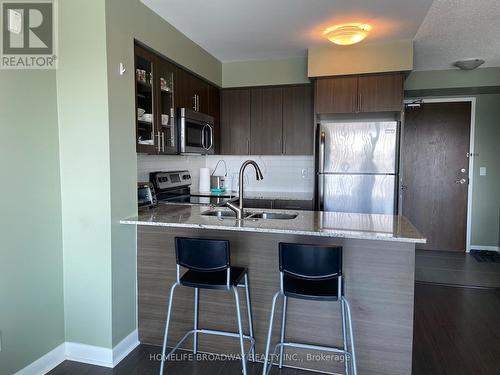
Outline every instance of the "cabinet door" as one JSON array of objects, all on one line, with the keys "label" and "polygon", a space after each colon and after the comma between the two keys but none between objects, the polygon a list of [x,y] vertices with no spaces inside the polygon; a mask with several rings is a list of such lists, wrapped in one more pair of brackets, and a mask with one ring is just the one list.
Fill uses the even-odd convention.
[{"label": "cabinet door", "polygon": [[356,104],[357,100],[357,94],[358,78],[353,76],[354,77],[343,77],[325,78],[317,79],[315,82],[315,107],[316,113],[355,113],[357,110]]},{"label": "cabinet door", "polygon": [[256,88],[251,90],[251,118],[250,153],[253,155],[278,155],[282,154],[282,138],[283,108],[283,89],[280,87],[275,87],[271,88]]},{"label": "cabinet door", "polygon": [[178,152],[176,123],[175,118],[174,85],[174,78],[175,66],[169,62],[159,57],[157,59],[157,73],[154,80],[158,98],[157,113],[160,134],[159,143],[159,153],[164,154],[177,154]]},{"label": "cabinet door", "polygon": [[197,87],[197,83],[196,78],[188,72],[181,68],[177,68],[175,76],[175,100],[177,108],[189,108],[195,110],[197,109],[196,102],[195,94]]},{"label": "cabinet door", "polygon": [[208,94],[208,114],[214,118],[214,146],[215,154],[220,154],[220,89],[212,85],[209,85]]},{"label": "cabinet door", "polygon": [[359,104],[358,104],[360,112],[372,112],[393,111],[398,112],[402,110],[403,96],[403,77],[401,73],[391,73],[389,74],[372,75],[364,76],[360,76],[358,82]]},{"label": "cabinet door", "polygon": [[249,154],[250,150],[250,90],[246,89],[229,89],[221,91],[221,130],[220,134],[221,146],[221,154],[236,155],[242,155]]},{"label": "cabinet door", "polygon": [[197,110],[202,113],[208,113],[210,109],[209,96],[210,85],[206,82],[196,77],[192,77],[195,79],[195,88],[194,92],[197,97]]},{"label": "cabinet door", "polygon": [[290,155],[313,155],[313,150],[314,122],[313,117],[313,104],[312,85],[306,85],[283,87],[283,154]]},{"label": "cabinet door", "polygon": [[156,69],[156,58],[154,54],[138,46],[135,46],[135,77],[136,111],[135,115],[136,121],[136,149],[138,153],[143,153],[154,154],[158,153],[159,141],[158,133],[159,129],[157,123],[157,98],[156,100],[157,91],[154,84],[154,77]]},{"label": "cabinet door", "polygon": [[305,210],[312,211],[313,209],[313,201],[311,200],[283,200],[279,199],[281,200],[275,200],[274,203],[274,208],[276,209],[297,210]]}]

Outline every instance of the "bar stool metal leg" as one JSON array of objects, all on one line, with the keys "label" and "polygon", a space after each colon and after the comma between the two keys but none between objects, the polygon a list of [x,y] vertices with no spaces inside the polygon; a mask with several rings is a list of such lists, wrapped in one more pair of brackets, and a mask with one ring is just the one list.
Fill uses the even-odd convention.
[{"label": "bar stool metal leg", "polygon": [[347,300],[343,297],[342,296],[342,300],[345,304],[347,314],[349,329],[350,344],[351,352],[350,350],[352,369],[353,375],[357,375],[357,368],[356,359],[355,348],[353,330],[351,314],[350,306]]},{"label": "bar stool metal leg", "polygon": [[286,321],[288,298],[284,295],[283,302],[283,308],[282,317],[281,328],[280,341],[281,347],[280,345],[279,364],[279,365],[280,370],[283,366],[283,362],[284,348],[283,344],[285,339]]},{"label": "bar stool metal leg", "polygon": [[[249,283],[248,276],[245,272],[244,280],[245,284],[245,288],[246,300],[248,317],[249,331],[249,335],[253,340],[254,338],[253,321],[251,303],[250,293],[249,288]],[[250,356],[250,360],[253,361],[255,360],[255,347],[251,345],[251,350],[249,354]]]},{"label": "bar stool metal leg", "polygon": [[[348,349],[347,344],[347,336],[346,321],[345,310],[344,301],[342,298],[341,303],[341,307],[342,327],[343,349],[346,353],[347,353]],[[349,374],[349,366],[348,357],[345,353],[344,356],[344,361],[345,375]]]},{"label": "bar stool metal leg", "polygon": [[[276,302],[279,295],[281,295],[281,291],[278,291],[274,296],[273,298],[271,310],[267,340],[263,370],[263,375],[267,375],[268,371],[268,360],[271,341],[272,331]],[[272,364],[272,362],[269,367],[270,368]]]},{"label": "bar stool metal leg", "polygon": [[171,287],[169,300],[168,305],[166,324],[163,343],[162,354],[161,358],[160,375],[163,375],[165,358],[167,343],[169,326],[171,318],[171,313],[173,301],[174,294],[175,288],[179,285],[177,282]]},{"label": "bar stool metal leg", "polygon": [[198,332],[197,334],[198,326],[198,322],[199,312],[198,314],[199,308],[199,288],[195,288],[195,293],[194,320],[194,329],[193,346],[193,350],[194,354],[197,354],[198,342]]},{"label": "bar stool metal leg", "polygon": [[243,375],[247,375],[246,362],[245,354],[244,339],[243,334],[244,336],[242,325],[240,307],[239,298],[237,289],[238,288],[233,286],[232,289],[234,293],[236,305],[237,315],[239,333],[240,341],[241,357],[242,367],[242,371]]}]

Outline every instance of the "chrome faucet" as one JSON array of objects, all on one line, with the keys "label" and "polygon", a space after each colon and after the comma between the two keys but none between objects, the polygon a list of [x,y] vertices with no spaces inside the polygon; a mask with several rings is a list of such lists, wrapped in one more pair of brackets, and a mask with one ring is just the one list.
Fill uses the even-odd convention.
[{"label": "chrome faucet", "polygon": [[230,200],[224,204],[236,213],[236,217],[239,221],[244,218],[244,209],[243,205],[244,187],[244,172],[247,166],[251,165],[255,168],[256,174],[256,180],[263,180],[263,175],[259,167],[255,161],[251,160],[246,160],[242,165],[240,169],[239,176],[239,190],[238,205],[235,204],[236,200]]}]

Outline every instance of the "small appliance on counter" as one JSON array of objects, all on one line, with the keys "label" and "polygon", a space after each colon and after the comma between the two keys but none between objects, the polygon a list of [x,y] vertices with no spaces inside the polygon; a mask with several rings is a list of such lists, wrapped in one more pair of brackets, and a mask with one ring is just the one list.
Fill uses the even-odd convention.
[{"label": "small appliance on counter", "polygon": [[[222,159],[220,159],[217,163],[210,177],[210,187],[211,187],[210,191],[213,193],[218,193],[216,194],[224,193],[226,190],[226,186],[225,182],[227,177],[227,166],[226,162]],[[215,175],[215,174],[220,163],[224,164],[225,172],[223,176],[217,175]]]},{"label": "small appliance on counter", "polygon": [[151,208],[157,206],[157,198],[155,193],[155,189],[152,183],[148,182],[138,182],[138,208]]},{"label": "small appliance on counter", "polygon": [[191,188],[192,180],[189,171],[186,170],[182,171],[166,171],[150,172],[150,180],[156,191],[158,202],[178,203],[197,204],[218,204],[230,199],[230,197],[223,196],[197,195],[191,195]]}]

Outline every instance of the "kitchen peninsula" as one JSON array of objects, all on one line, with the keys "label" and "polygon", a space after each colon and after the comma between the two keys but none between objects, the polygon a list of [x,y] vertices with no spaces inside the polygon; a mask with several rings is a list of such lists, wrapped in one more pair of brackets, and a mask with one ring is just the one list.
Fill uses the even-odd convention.
[{"label": "kitchen peninsula", "polygon": [[[138,216],[122,220],[122,224],[138,225],[137,245],[139,338],[141,343],[161,346],[169,288],[176,280],[174,238],[178,236],[229,240],[231,244],[231,263],[249,268],[257,354],[263,354],[272,297],[279,286],[278,257],[278,242],[343,245],[346,294],[351,302],[358,360],[358,374],[411,374],[412,358],[415,244],[426,242],[407,219],[401,216],[310,211],[266,210],[267,216],[262,214],[262,210],[247,210],[247,219],[236,221],[229,210],[200,205],[159,204],[155,209],[139,211]],[[292,340],[313,342],[323,345],[339,345],[341,341],[339,312],[331,303],[294,301],[290,304],[286,335]],[[200,296],[200,326],[205,328],[236,331],[236,323],[231,294],[203,290]],[[188,288],[178,288],[169,340],[170,346],[192,327],[193,305],[193,291]],[[238,353],[237,342],[230,339],[201,336],[200,351],[214,353]],[[308,360],[302,350],[303,361],[290,360],[286,365],[328,372],[341,372],[342,364],[334,361]],[[279,324],[274,324],[273,343],[279,338]],[[187,340],[183,348],[190,350],[193,346]],[[276,316],[281,316],[279,307]]]}]

